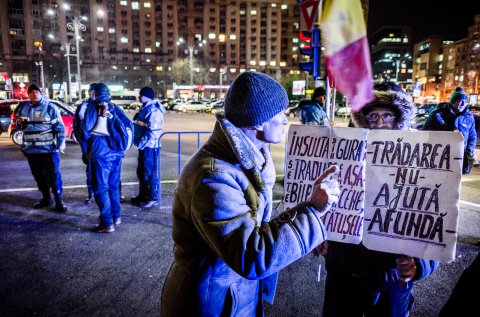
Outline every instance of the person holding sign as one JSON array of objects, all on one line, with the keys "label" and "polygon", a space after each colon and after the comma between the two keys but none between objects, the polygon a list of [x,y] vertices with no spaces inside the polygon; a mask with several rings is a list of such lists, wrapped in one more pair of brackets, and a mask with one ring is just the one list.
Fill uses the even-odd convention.
[{"label": "person holding sign", "polygon": [[449,105],[445,107],[440,107],[433,111],[427,119],[425,124],[423,130],[444,131],[452,131],[456,130],[462,133],[464,140],[464,157],[463,174],[469,174],[475,162],[474,153],[477,136],[475,128],[475,121],[473,115],[467,107],[468,99],[468,95],[463,91],[462,87],[457,87],[451,96]]},{"label": "person holding sign", "polygon": [[178,181],[173,204],[173,218],[174,262],[167,276],[163,287],[161,305],[162,316],[263,316],[263,299],[273,303],[278,272],[294,261],[304,256],[326,239],[326,231],[320,217],[338,200],[339,190],[337,179],[332,179],[338,172],[338,166],[332,166],[316,180],[309,201],[300,203],[272,220],[272,189],[276,179],[274,166],[268,145],[281,143],[287,122],[284,112],[288,104],[287,93],[279,83],[267,75],[255,72],[244,72],[234,80],[227,93],[224,111],[216,114],[217,121],[211,136],[185,166]]},{"label": "person holding sign", "polygon": [[[325,256],[327,274],[325,288],[325,298],[323,310],[323,317],[334,316],[338,317],[373,316],[408,316],[409,312],[413,306],[413,296],[412,292],[414,281],[422,279],[433,273],[437,266],[437,262],[429,260],[371,250],[367,249],[363,244],[351,244],[332,241],[327,241],[317,248],[317,252]],[[359,112],[352,112],[352,120],[356,128],[399,130],[408,129],[413,106],[399,86],[389,83],[375,85],[375,100],[368,104]]]}]

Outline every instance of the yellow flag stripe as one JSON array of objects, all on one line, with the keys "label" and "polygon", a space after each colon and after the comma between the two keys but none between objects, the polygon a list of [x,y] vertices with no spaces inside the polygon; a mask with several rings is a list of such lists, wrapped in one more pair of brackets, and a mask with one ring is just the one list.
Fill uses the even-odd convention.
[{"label": "yellow flag stripe", "polygon": [[366,27],[360,0],[326,0],[321,19],[322,37],[322,41],[325,48],[326,55],[332,55],[338,52],[350,44],[366,36]]}]

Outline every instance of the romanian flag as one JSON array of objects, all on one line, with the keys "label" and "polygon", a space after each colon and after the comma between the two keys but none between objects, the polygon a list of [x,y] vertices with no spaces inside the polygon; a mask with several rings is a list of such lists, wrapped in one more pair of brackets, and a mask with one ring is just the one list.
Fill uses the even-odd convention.
[{"label": "romanian flag", "polygon": [[366,34],[366,28],[361,5],[359,0],[326,0],[321,18],[322,38],[323,45],[325,48],[325,58],[328,75],[336,85],[336,88],[344,94],[353,111],[357,112],[365,105],[374,99],[372,74],[369,49]]}]

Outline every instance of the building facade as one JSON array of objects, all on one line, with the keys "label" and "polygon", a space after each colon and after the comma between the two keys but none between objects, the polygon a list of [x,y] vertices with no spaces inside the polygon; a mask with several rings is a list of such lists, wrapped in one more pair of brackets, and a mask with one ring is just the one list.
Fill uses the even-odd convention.
[{"label": "building facade", "polygon": [[298,70],[299,54],[300,9],[294,0],[283,1],[191,0],[156,0],[0,0],[0,5],[5,9],[0,11],[0,72],[12,78],[14,82],[40,82],[43,76],[45,86],[51,89],[53,84],[71,83],[71,91],[76,93],[79,79],[82,86],[91,82],[100,81],[134,90],[146,84],[154,87],[159,91],[166,92],[173,84],[188,85],[192,77],[194,85],[228,83],[242,71],[252,69],[264,72],[278,79],[282,76]]},{"label": "building facade", "polygon": [[468,28],[468,37],[455,41],[447,41],[438,37],[431,37],[414,45],[414,57],[413,76],[414,80],[421,88],[418,94],[414,96],[418,102],[439,102],[448,101],[452,93],[456,87],[461,86],[470,97],[470,103],[476,103],[480,89],[479,85],[480,79],[480,15],[476,15],[473,20],[473,24]]},{"label": "building facade", "polygon": [[388,82],[394,82],[399,84],[404,88],[411,86],[412,80],[412,71],[411,44],[410,39],[411,31],[409,27],[393,26],[388,26],[380,29],[371,36],[371,57],[373,77],[375,83]]}]

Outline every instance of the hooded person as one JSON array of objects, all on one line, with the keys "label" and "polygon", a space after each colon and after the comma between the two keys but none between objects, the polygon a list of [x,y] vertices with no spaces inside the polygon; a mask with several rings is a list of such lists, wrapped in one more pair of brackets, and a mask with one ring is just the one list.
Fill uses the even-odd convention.
[{"label": "hooded person", "polygon": [[139,93],[139,99],[142,104],[141,108],[135,115],[133,119],[134,125],[134,144],[138,149],[138,153],[137,176],[139,180],[139,192],[137,196],[132,198],[132,203],[136,204],[144,208],[149,208],[158,205],[159,195],[159,158],[161,145],[160,138],[163,126],[163,116],[165,109],[159,100],[155,99],[154,89],[147,86],[142,88]]},{"label": "hooded person", "polygon": [[92,187],[95,199],[100,212],[99,223],[93,230],[102,233],[109,233],[115,231],[114,225],[121,225],[120,204],[120,182],[121,166],[124,153],[131,145],[133,127],[132,123],[119,107],[111,102],[110,93],[107,85],[103,83],[97,83],[95,86],[95,100],[90,101],[85,111],[83,129],[84,138],[87,143],[87,156],[91,166],[92,180]]},{"label": "hooded person", "polygon": [[196,152],[183,169],[176,187],[172,211],[173,217],[174,261],[165,280],[162,293],[161,308],[163,316],[263,316],[263,299],[273,302],[278,272],[291,263],[307,254],[325,239],[325,228],[320,218],[339,197],[338,181],[330,178],[339,171],[334,165],[316,180],[311,199],[303,202],[272,219],[272,189],[276,178],[274,165],[267,145],[281,143],[287,122],[284,112],[288,104],[287,93],[279,83],[265,74],[247,71],[235,78],[226,95],[224,111],[216,113],[216,122],[213,133],[204,145]]},{"label": "hooded person", "polygon": [[[437,262],[429,260],[371,250],[367,249],[362,243],[357,245],[331,241],[325,241],[316,251],[325,256],[327,274],[324,299],[323,316],[327,317],[334,316],[338,317],[363,316],[408,316],[414,301],[412,291],[415,281],[422,279],[433,273],[437,266]],[[394,84],[389,83],[375,85],[375,99],[363,107],[361,111],[352,113],[352,121],[357,128],[400,130],[406,130],[410,128],[410,120],[414,106],[400,87]]]},{"label": "hooded person", "polygon": [[440,107],[431,112],[424,125],[423,130],[443,131],[457,131],[461,132],[464,139],[464,149],[463,174],[469,174],[475,162],[474,153],[477,137],[475,126],[475,120],[473,115],[467,107],[468,100],[468,96],[461,87],[457,87],[451,96],[449,105],[445,107]]}]

